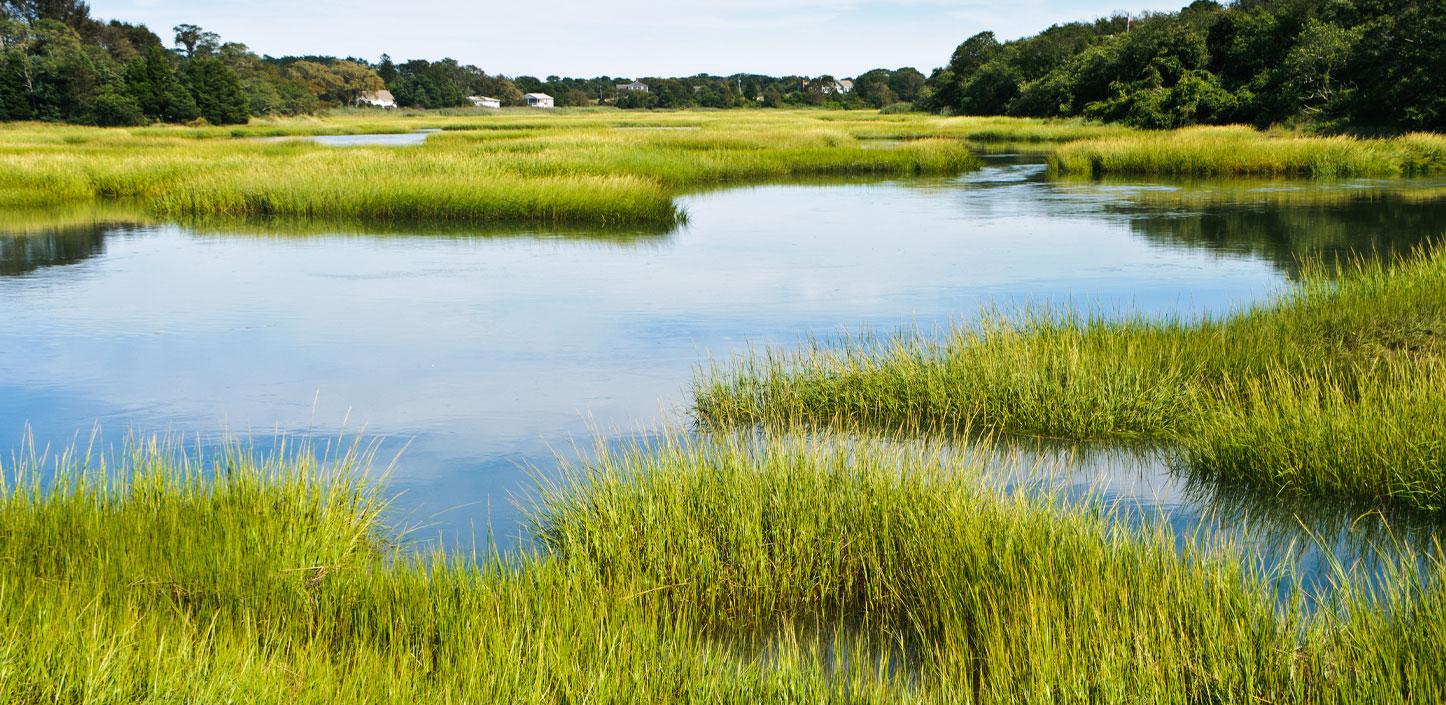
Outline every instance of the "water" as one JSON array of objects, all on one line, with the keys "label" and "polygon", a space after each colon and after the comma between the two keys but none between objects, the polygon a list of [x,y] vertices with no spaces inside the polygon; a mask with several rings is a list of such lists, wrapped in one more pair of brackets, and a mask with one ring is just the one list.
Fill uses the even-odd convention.
[{"label": "water", "polygon": [[441,131],[436,129],[424,129],[406,133],[389,133],[350,135],[313,136],[299,138],[287,137],[261,138],[268,141],[278,141],[302,139],[326,146],[339,147],[370,146],[414,146],[422,144],[433,134]]},{"label": "water", "polygon": [[[762,345],[792,346],[809,337],[965,323],[985,304],[1048,304],[1109,312],[1200,316],[1257,302],[1287,287],[1301,255],[1403,252],[1446,230],[1446,200],[1429,196],[1442,185],[1424,182],[1138,184],[1048,181],[1037,157],[1000,154],[984,170],[953,179],[773,185],[718,191],[684,198],[690,224],[665,234],[555,232],[380,234],[366,232],[287,234],[279,227],[204,233],[177,226],[80,222],[26,235],[0,235],[0,451],[19,447],[28,424],[38,443],[59,446],[86,439],[97,425],[111,443],[131,432],[182,434],[211,442],[227,436],[362,434],[403,455],[392,479],[403,515],[449,541],[482,538],[489,526],[507,543],[520,520],[511,499],[528,493],[528,468],[548,471],[558,453],[685,420],[694,368]],[[1060,483],[1130,503],[1141,518],[1160,515],[1183,536],[1204,527],[1250,525],[1262,536],[1298,528],[1291,513],[1192,484],[1153,459],[1106,453],[1074,453]],[[1362,552],[1348,511],[1327,509],[1311,520],[1336,550]],[[1433,527],[1401,531],[1429,537]]]}]

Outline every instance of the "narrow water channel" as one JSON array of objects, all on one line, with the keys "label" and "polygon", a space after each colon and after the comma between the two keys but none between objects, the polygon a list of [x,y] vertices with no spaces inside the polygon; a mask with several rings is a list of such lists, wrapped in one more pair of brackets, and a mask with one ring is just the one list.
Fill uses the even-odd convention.
[{"label": "narrow water channel", "polygon": [[[949,179],[765,185],[687,196],[688,224],[672,232],[371,232],[365,227],[290,233],[284,225],[198,232],[187,227],[0,213],[0,454],[33,442],[54,447],[86,442],[98,428],[105,443],[119,445],[128,434],[166,434],[211,444],[237,435],[263,447],[278,435],[324,437],[352,434],[379,440],[383,456],[405,449],[391,478],[400,517],[449,543],[494,535],[505,547],[519,533],[514,498],[527,495],[530,471],[548,472],[558,456],[601,435],[616,441],[686,420],[688,387],[696,367],[750,350],[861,331],[934,330],[970,320],[984,306],[1046,305],[1122,315],[1202,316],[1262,301],[1288,287],[1304,256],[1392,256],[1446,232],[1446,185],[1422,181],[1140,183],[1049,180],[1038,155],[999,154],[980,171]],[[1293,507],[1230,494],[1173,474],[1158,457],[1093,450],[1027,449],[1017,472],[1000,468],[1004,484],[1020,481],[1041,466],[1064,464],[1049,482],[1123,507],[1138,521],[1164,521],[1181,536],[1219,529],[1269,545],[1318,579],[1325,564],[1321,551],[1300,551],[1302,524],[1343,561],[1362,560],[1386,524],[1405,542],[1427,541],[1437,527],[1399,518],[1363,520],[1345,508]]]}]

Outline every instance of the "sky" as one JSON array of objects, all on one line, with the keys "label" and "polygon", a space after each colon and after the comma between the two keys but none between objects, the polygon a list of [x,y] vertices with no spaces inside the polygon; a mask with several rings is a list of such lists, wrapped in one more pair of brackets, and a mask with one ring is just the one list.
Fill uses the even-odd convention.
[{"label": "sky", "polygon": [[397,59],[452,57],[492,73],[511,75],[613,76],[620,77],[747,73],[853,76],[875,67],[913,66],[925,72],[946,62],[954,47],[976,31],[993,30],[1002,40],[1032,34],[1055,23],[1096,18],[1121,11],[1176,10],[1187,0],[617,0],[605,3],[582,0],[508,0],[504,2],[462,2],[436,0],[91,0],[92,16],[144,23],[166,40],[174,24],[192,23],[269,55],[319,54],[377,59],[384,52]]}]

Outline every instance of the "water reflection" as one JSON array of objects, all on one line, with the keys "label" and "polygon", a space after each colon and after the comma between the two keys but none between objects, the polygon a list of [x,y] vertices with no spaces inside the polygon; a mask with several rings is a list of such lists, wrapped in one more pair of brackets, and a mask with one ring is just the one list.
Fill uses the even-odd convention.
[{"label": "water reflection", "polygon": [[429,128],[406,133],[385,133],[345,135],[295,136],[279,136],[255,138],[258,142],[308,142],[331,147],[381,146],[396,147],[416,146],[425,143],[430,136],[442,130]]},{"label": "water reflection", "polygon": [[1182,547],[1190,541],[1239,549],[1257,561],[1262,574],[1273,576],[1282,599],[1298,586],[1307,598],[1325,597],[1342,580],[1364,580],[1366,585],[1404,563],[1424,568],[1424,558],[1437,552],[1436,538],[1443,527],[1442,517],[1404,510],[1375,508],[1334,501],[1272,494],[1188,473],[1173,461],[1169,448],[1090,446],[1018,439],[1002,443],[996,450],[986,482],[1007,491],[1041,492],[1068,502],[1106,505],[1117,519],[1143,527],[1166,523]]},{"label": "water reflection", "polygon": [[52,229],[38,234],[12,235],[0,232],[0,276],[17,276],[26,275],[44,268],[74,265],[104,254],[107,237],[123,234],[133,228],[121,225],[92,223]]},{"label": "water reflection", "polygon": [[1050,179],[1040,154],[1011,152],[983,156],[990,166],[958,179],[970,191],[989,190],[988,200],[960,204],[981,217],[1011,217],[1042,212],[1058,218],[1072,218],[1091,212],[1101,219],[1116,219],[1144,238],[1165,245],[1197,248],[1227,256],[1240,256],[1266,260],[1293,279],[1299,276],[1303,263],[1319,261],[1328,265],[1354,257],[1396,258],[1446,235],[1446,181],[1438,179],[1329,181],[1288,179],[1228,179],[1200,180]]}]

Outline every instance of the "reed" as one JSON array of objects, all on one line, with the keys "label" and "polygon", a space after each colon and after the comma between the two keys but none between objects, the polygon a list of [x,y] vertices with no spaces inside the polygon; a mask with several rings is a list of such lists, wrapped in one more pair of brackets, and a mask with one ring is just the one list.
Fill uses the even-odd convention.
[{"label": "reed", "polygon": [[1245,126],[1192,128],[1162,132],[1139,132],[1123,136],[1073,142],[1059,147],[1050,158],[1051,169],[1057,174],[1163,176],[1300,176],[1322,178],[1416,175],[1439,173],[1446,169],[1446,135],[1420,133],[1387,139],[1361,139],[1342,136],[1319,137],[1273,132],[1261,132]]},{"label": "reed", "polygon": [[1337,273],[1308,267],[1301,284],[1280,300],[1227,316],[1196,321],[1069,315],[1030,310],[1018,315],[987,314],[978,324],[957,327],[939,339],[909,332],[892,338],[861,338],[816,344],[800,352],[765,351],[700,373],[694,391],[696,417],[708,427],[761,423],[862,426],[910,430],[981,429],[1071,439],[1133,439],[1173,444],[1183,449],[1182,463],[1207,474],[1256,482],[1276,490],[1392,502],[1432,512],[1446,506],[1446,485],[1440,482],[1446,462],[1438,420],[1446,407],[1446,388],[1434,383],[1446,354],[1446,253],[1436,248],[1399,263],[1358,263]]},{"label": "reed", "polygon": [[207,462],[151,443],[112,461],[70,455],[50,464],[30,457],[6,468],[0,510],[0,698],[7,702],[159,703],[178,702],[330,703],[497,702],[1038,702],[1414,702],[1443,693],[1438,561],[1426,573],[1403,571],[1379,597],[1347,590],[1339,609],[1305,614],[1278,606],[1268,584],[1228,549],[1187,546],[1182,556],[1167,531],[1126,531],[1097,509],[1060,507],[1046,498],[1004,497],[973,481],[984,469],[970,454],[830,436],[671,438],[654,445],[605,453],[546,487],[534,511],[539,543],[516,556],[411,554],[384,521],[385,503],[366,454],[351,448],[328,455],[303,446],[263,457],[233,449]]},{"label": "reed", "polygon": [[[261,122],[238,128],[153,127],[123,130],[11,124],[0,129],[0,208],[32,208],[103,201],[121,203],[159,217],[269,217],[511,224],[674,225],[682,216],[673,199],[683,193],[717,184],[832,175],[902,176],[959,173],[978,164],[966,147],[921,119],[909,126],[917,138],[890,150],[869,149],[859,138],[870,134],[880,117],[822,112],[634,115],[617,111],[540,116],[530,112],[466,118],[435,114],[386,118],[347,112],[330,118]],[[316,135],[406,132],[424,128],[442,130],[421,146],[332,148],[293,138]]]}]

